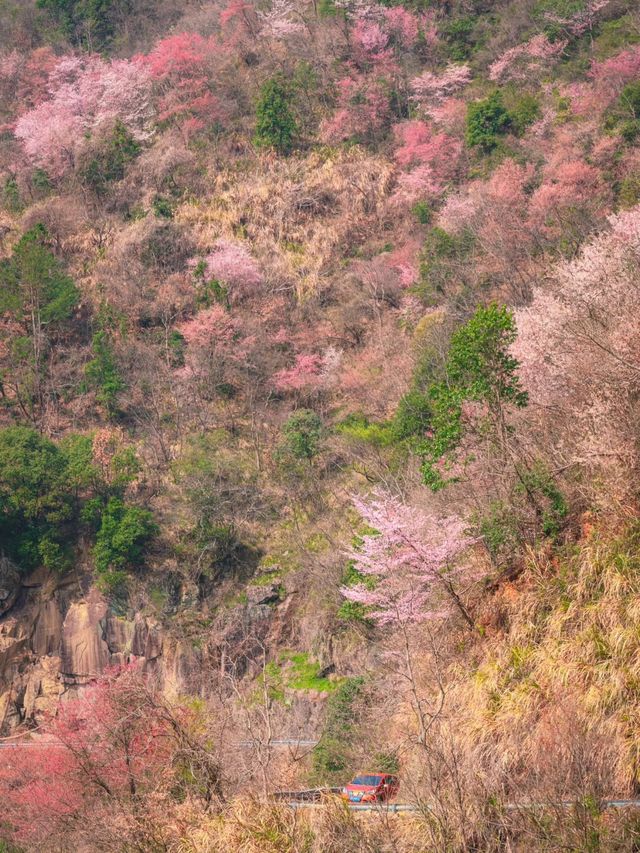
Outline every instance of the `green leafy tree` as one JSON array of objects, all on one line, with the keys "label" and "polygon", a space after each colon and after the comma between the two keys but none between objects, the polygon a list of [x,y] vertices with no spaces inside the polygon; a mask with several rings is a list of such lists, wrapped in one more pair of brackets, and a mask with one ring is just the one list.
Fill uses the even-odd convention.
[{"label": "green leafy tree", "polygon": [[118,396],[126,387],[117,365],[111,343],[105,331],[99,331],[93,337],[92,346],[94,357],[85,367],[85,376],[90,387],[96,388],[96,398],[100,404],[104,406],[109,416],[115,416],[117,409],[116,405]]},{"label": "green leafy tree", "polygon": [[0,313],[5,312],[23,329],[23,335],[15,336],[12,340],[14,368],[21,368],[21,382],[16,378],[20,403],[26,414],[33,416],[33,404],[42,404],[44,366],[49,349],[56,334],[70,317],[79,299],[79,293],[74,283],[50,249],[49,237],[44,225],[38,224],[25,233],[15,246],[12,256],[0,262]]},{"label": "green leafy tree", "polygon": [[66,547],[69,536],[69,523],[74,519],[74,475],[70,468],[69,459],[62,448],[42,436],[34,429],[23,426],[13,426],[0,430],[0,551],[15,561],[24,570],[43,564],[60,570],[66,566]]},{"label": "green leafy tree", "polygon": [[296,459],[303,460],[311,460],[319,454],[322,434],[322,421],[315,412],[305,409],[301,409],[292,413],[284,426],[283,430],[286,451]]},{"label": "green leafy tree", "polygon": [[492,305],[478,308],[470,320],[453,334],[448,353],[447,371],[449,381],[464,390],[466,399],[485,402],[493,409],[499,409],[505,402],[520,406],[527,405],[527,394],[521,387],[517,372],[519,363],[509,352],[509,348],[515,341],[517,333],[512,313],[504,306]]},{"label": "green leafy tree", "polygon": [[99,155],[92,158],[82,170],[81,174],[85,181],[98,196],[103,196],[108,192],[110,184],[123,179],[129,164],[137,157],[141,150],[140,145],[122,122],[118,120],[111,134],[105,143]]},{"label": "green leafy tree", "polygon": [[525,407],[528,400],[527,393],[522,389],[517,371],[520,363],[508,352],[517,335],[512,313],[506,307],[495,305],[479,308],[467,323],[458,329],[451,338],[446,366],[446,379],[430,386],[429,393],[432,404],[432,416],[429,435],[418,447],[423,459],[422,472],[425,483],[436,491],[446,484],[442,469],[443,463],[455,461],[456,453],[464,434],[462,408],[465,401],[483,404],[487,408],[489,422],[502,436],[506,432],[505,411],[507,407]]},{"label": "green leafy tree", "polygon": [[256,109],[257,123],[253,142],[259,147],[271,147],[281,154],[289,154],[293,148],[298,132],[298,125],[292,109],[292,89],[280,75],[266,81],[262,86]]},{"label": "green leafy tree", "polygon": [[466,141],[471,146],[477,146],[486,151],[492,150],[497,144],[497,137],[510,129],[511,123],[511,117],[503,102],[501,92],[497,89],[488,98],[478,101],[472,102],[468,105],[466,120]]},{"label": "green leafy tree", "polygon": [[128,505],[119,497],[110,497],[102,513],[94,551],[96,568],[99,573],[105,575],[111,571],[124,570],[142,562],[144,548],[158,529],[151,512],[139,507]]},{"label": "green leafy tree", "polygon": [[131,7],[129,0],[37,0],[37,7],[48,11],[63,33],[73,44],[82,45],[94,50],[106,47],[112,40],[116,31],[117,16]]},{"label": "green leafy tree", "polygon": [[450,59],[457,62],[461,62],[470,57],[475,45],[474,31],[477,23],[477,19],[471,16],[464,16],[444,20],[441,29],[441,33],[447,46],[448,52]]},{"label": "green leafy tree", "polygon": [[313,781],[320,783],[344,783],[345,773],[357,769],[353,763],[353,747],[357,736],[358,712],[364,690],[364,677],[347,678],[330,697],[327,703],[327,710],[324,729],[320,739],[312,753]]}]

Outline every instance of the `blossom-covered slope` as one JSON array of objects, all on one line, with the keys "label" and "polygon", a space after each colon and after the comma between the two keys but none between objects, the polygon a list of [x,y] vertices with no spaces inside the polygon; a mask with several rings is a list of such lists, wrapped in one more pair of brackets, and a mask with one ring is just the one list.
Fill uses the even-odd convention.
[{"label": "blossom-covered slope", "polygon": [[[637,575],[640,208],[640,17],[628,0],[418,0],[404,4],[335,0],[144,4],[141,0],[8,0],[0,9],[0,737],[25,746],[0,752],[0,790],[8,812],[0,817],[0,842],[21,849],[358,851],[635,849],[634,812],[607,814],[601,803],[637,792]],[[344,784],[360,769],[400,772],[402,800],[421,807],[409,825],[361,823],[331,804],[302,823],[270,800],[276,789]],[[524,801],[546,803],[544,814],[503,807]]]}]

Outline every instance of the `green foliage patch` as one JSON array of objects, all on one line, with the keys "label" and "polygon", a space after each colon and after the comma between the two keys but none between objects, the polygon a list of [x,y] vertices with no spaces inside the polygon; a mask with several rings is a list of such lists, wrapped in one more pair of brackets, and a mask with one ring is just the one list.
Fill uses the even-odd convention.
[{"label": "green foliage patch", "polygon": [[492,305],[478,308],[474,315],[452,335],[446,366],[446,379],[430,386],[429,395],[433,409],[429,435],[420,443],[418,451],[422,458],[422,471],[424,482],[437,492],[450,480],[446,470],[457,461],[456,452],[464,435],[463,403],[468,401],[483,405],[494,419],[500,417],[504,406],[525,407],[528,400],[527,393],[522,389],[517,373],[519,363],[508,351],[517,336],[512,313],[505,306]]},{"label": "green foliage patch", "polygon": [[131,0],[120,2],[113,0],[37,0],[37,6],[49,13],[64,35],[75,45],[80,45],[93,49],[107,47],[115,36],[118,17],[131,8]]},{"label": "green foliage patch", "polygon": [[112,345],[106,332],[101,330],[93,336],[92,345],[94,356],[85,366],[85,376],[89,387],[95,388],[97,401],[105,408],[109,417],[113,417],[117,412],[117,397],[126,387],[124,380],[118,367]]},{"label": "green foliage patch", "polygon": [[499,90],[495,90],[492,94],[482,100],[472,102],[467,106],[466,127],[466,141],[469,146],[476,146],[487,152],[495,148],[498,143],[498,137],[508,132],[512,127],[513,122],[512,117],[504,104],[502,95]]},{"label": "green foliage patch", "polygon": [[256,107],[256,127],[254,137],[254,142],[257,147],[273,148],[278,153],[284,155],[289,154],[294,147],[298,132],[298,125],[292,106],[293,93],[291,85],[281,76],[276,76],[263,83]]},{"label": "green foliage patch", "polygon": [[284,443],[283,450],[298,460],[306,460],[311,461],[320,451],[323,431],[321,418],[314,412],[307,409],[300,409],[293,412],[289,417],[283,428]]},{"label": "green foliage patch", "polygon": [[324,784],[343,784],[346,771],[354,768],[349,766],[353,760],[352,751],[356,739],[359,710],[358,706],[363,697],[365,681],[361,676],[345,679],[328,700],[324,729],[320,739],[312,754],[312,775],[313,781]]},{"label": "green foliage patch", "polygon": [[99,196],[104,196],[108,191],[110,184],[123,179],[129,164],[134,161],[141,151],[141,147],[122,122],[117,121],[111,133],[102,145],[99,154],[91,159],[81,171],[81,176],[90,188]]}]

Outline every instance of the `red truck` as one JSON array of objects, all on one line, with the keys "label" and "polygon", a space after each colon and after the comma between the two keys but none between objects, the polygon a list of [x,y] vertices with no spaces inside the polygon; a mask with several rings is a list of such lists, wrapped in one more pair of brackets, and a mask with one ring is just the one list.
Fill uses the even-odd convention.
[{"label": "red truck", "polygon": [[353,804],[384,802],[389,800],[397,794],[399,787],[399,781],[397,777],[391,774],[383,773],[373,773],[356,775],[353,780],[341,790],[344,799]]}]

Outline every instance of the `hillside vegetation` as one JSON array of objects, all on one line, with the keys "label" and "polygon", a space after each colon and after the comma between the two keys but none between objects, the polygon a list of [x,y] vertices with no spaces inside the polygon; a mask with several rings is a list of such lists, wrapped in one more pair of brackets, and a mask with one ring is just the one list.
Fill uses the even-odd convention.
[{"label": "hillside vegetation", "polygon": [[[169,3],[128,0],[0,0],[0,743],[32,744],[0,752],[0,850],[339,853],[505,851],[634,851],[640,844],[638,811],[606,809],[606,801],[635,798],[640,790],[640,533],[638,486],[640,444],[640,10],[633,0],[266,0]],[[400,774],[400,801],[417,807],[411,814],[362,816],[331,800],[302,815],[273,800],[274,791],[342,785],[362,769]]]}]

